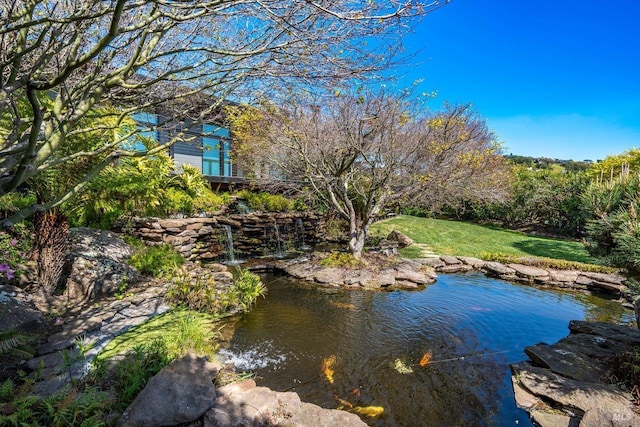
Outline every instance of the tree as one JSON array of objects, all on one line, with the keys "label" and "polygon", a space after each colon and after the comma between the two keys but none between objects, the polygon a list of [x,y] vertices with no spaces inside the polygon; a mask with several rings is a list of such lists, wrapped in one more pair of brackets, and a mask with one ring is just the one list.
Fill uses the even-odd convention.
[{"label": "tree", "polygon": [[369,228],[387,205],[402,200],[428,200],[436,196],[434,191],[462,192],[474,186],[479,193],[490,189],[479,181],[500,174],[501,156],[492,136],[482,121],[475,117],[468,106],[449,107],[446,111],[426,117],[421,115],[420,103],[415,103],[409,91],[394,95],[384,91],[359,90],[352,93],[339,93],[316,100],[291,100],[279,106],[267,105],[260,109],[234,109],[232,125],[241,142],[239,154],[245,161],[258,158],[280,172],[279,177],[305,183],[330,207],[349,223],[349,248],[354,257],[360,257]]},{"label": "tree", "polygon": [[[330,82],[347,78],[358,78],[388,67],[399,50],[398,37],[409,28],[414,19],[434,10],[448,1],[372,0],[368,1],[194,0],[173,1],[157,0],[87,0],[80,2],[56,0],[0,0],[0,117],[9,125],[0,129],[0,196],[13,191],[32,177],[54,166],[79,159],[102,158],[79,177],[78,184],[56,197],[31,207],[4,224],[60,204],[79,191],[100,170],[122,156],[141,156],[165,150],[161,146],[145,152],[124,149],[122,145],[136,130],[132,129],[129,135],[114,133],[112,138],[87,151],[74,151],[62,156],[55,156],[71,137],[95,131],[95,126],[81,122],[85,117],[103,107],[118,106],[107,113],[112,124],[105,131],[116,128],[134,112],[152,110],[170,112],[171,120],[153,127],[169,126],[177,120],[195,124],[212,115],[227,97],[248,100],[250,95],[295,82]],[[188,131],[175,133],[174,140],[189,140]]]}]

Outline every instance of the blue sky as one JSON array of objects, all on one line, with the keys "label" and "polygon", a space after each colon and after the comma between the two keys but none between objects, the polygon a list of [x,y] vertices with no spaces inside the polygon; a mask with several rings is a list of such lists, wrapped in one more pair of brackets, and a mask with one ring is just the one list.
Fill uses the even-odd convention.
[{"label": "blue sky", "polygon": [[408,52],[419,52],[411,61],[419,65],[397,70],[405,86],[418,79],[424,79],[419,89],[439,93],[431,104],[436,109],[445,101],[452,103],[471,103],[479,114],[486,118],[490,127],[504,144],[504,153],[578,160],[596,160],[634,148],[640,148],[640,0],[613,0],[607,1],[585,0],[453,0],[449,4],[426,17],[405,40]]}]

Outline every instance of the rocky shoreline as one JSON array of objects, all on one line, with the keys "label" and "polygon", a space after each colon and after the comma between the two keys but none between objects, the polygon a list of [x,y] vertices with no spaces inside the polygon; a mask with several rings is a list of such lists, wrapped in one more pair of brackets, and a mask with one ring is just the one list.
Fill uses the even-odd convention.
[{"label": "rocky shoreline", "polygon": [[624,391],[610,381],[612,360],[623,352],[640,345],[640,333],[637,329],[600,322],[571,321],[569,327],[570,335],[551,345],[541,343],[526,348],[525,353],[530,357],[529,361],[512,364],[512,382],[517,405],[527,411],[535,423],[543,427],[571,426],[590,427],[600,427],[605,426],[628,427],[640,425],[640,416],[633,404],[633,397],[628,391]]},{"label": "rocky shoreline", "polygon": [[[531,361],[512,365],[517,404],[529,411],[535,422],[545,427],[564,425],[598,426],[603,425],[625,426],[640,425],[638,415],[633,411],[629,394],[601,382],[609,359],[615,353],[640,344],[640,331],[613,325],[572,322],[570,336],[553,345],[538,344],[525,350]],[[83,310],[55,319],[54,331],[37,347],[38,355],[25,365],[34,372],[41,371],[33,389],[38,395],[49,396],[59,390],[73,378],[80,378],[86,374],[87,362],[112,339],[126,330],[168,310],[163,298],[169,283],[141,282],[134,291],[119,298],[101,296],[112,291],[123,268],[126,251],[124,247],[117,250],[105,250],[98,254],[84,250],[76,255],[72,289],[79,289],[77,301],[87,303],[86,295],[99,297]],[[478,271],[504,280],[548,288],[556,288],[597,294],[619,301],[629,307],[629,292],[623,276],[618,275],[542,268],[519,264],[505,264],[468,257],[437,256],[411,260],[376,254],[367,255],[364,268],[324,267],[320,262],[327,254],[313,254],[305,257],[291,260],[260,261],[246,267],[255,270],[277,270],[317,285],[350,289],[417,289],[435,282],[438,274]],[[257,386],[250,380],[235,385],[221,387],[208,394],[208,409],[190,420],[198,419],[205,425],[234,425],[239,422],[259,423],[278,419],[283,425],[295,420],[301,421],[297,425],[318,425],[319,420],[340,421],[341,425],[365,425],[357,415],[325,409],[301,402],[296,393],[282,394]],[[15,322],[39,328],[45,323],[43,317],[20,289],[6,286],[0,288],[0,306],[5,308],[4,321],[10,314]],[[229,285],[232,276],[222,264],[210,264],[199,266],[194,263],[190,269],[193,275],[209,274],[222,287]],[[87,233],[95,240],[107,239],[108,248],[119,247],[121,241],[108,233]],[[188,389],[189,375],[183,374],[183,386],[167,391],[167,395],[176,396]],[[81,356],[78,350],[79,339],[84,344],[90,343],[94,346]],[[246,411],[258,401],[265,403],[258,412]],[[211,363],[192,356],[186,364]],[[104,253],[112,256],[101,262]],[[217,374],[221,368],[217,367],[210,372]],[[116,268],[107,272],[103,266]],[[168,384],[180,384],[175,379]],[[70,293],[64,297],[68,299],[74,295]]]},{"label": "rocky shoreline", "polygon": [[288,260],[278,260],[247,265],[250,269],[258,271],[270,270],[281,271],[293,277],[322,286],[333,287],[343,287],[349,289],[413,289],[433,283],[437,280],[437,274],[463,273],[473,271],[479,271],[489,276],[512,282],[518,282],[545,288],[575,291],[598,294],[610,299],[617,300],[628,308],[632,308],[631,298],[625,277],[618,274],[613,274],[544,268],[512,263],[506,264],[469,257],[443,256],[415,259],[392,258],[380,255],[364,257],[365,265],[361,267],[324,267],[321,262],[328,254],[315,254],[310,256]]}]

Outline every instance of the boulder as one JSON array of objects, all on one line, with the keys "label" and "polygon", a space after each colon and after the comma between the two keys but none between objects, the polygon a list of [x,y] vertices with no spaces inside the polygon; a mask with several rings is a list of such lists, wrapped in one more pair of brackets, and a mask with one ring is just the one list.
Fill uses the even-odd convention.
[{"label": "boulder", "polygon": [[117,425],[121,427],[138,426],[171,426],[195,421],[216,404],[216,392],[213,381],[221,367],[217,364],[209,362],[204,358],[198,357],[192,354],[188,354],[164,367],[160,372],[150,379],[146,386],[125,411],[120,418]]},{"label": "boulder", "polygon": [[43,315],[37,308],[31,296],[19,288],[11,285],[0,285],[0,331],[4,331],[12,329],[17,329],[26,332],[39,332],[45,327],[45,320]]},{"label": "boulder", "polygon": [[342,411],[322,408],[313,404],[301,402],[299,396],[293,392],[276,392],[264,387],[256,387],[254,380],[246,380],[228,385],[218,388],[215,407],[208,411],[204,417],[204,427],[266,426],[327,427],[339,426],[350,427],[367,426],[357,415]]},{"label": "boulder", "polygon": [[115,234],[109,231],[84,228],[75,228],[70,230],[71,250],[65,261],[66,286],[63,292],[63,298],[67,304],[75,304],[88,302],[96,298],[112,295],[124,283],[132,283],[138,280],[138,272],[126,263],[127,258],[133,254],[134,250]]},{"label": "boulder", "polygon": [[387,240],[397,242],[399,248],[403,248],[411,245],[415,242],[413,240],[404,234],[396,230],[392,230],[389,234],[386,239]]},{"label": "boulder", "polygon": [[576,408],[585,413],[579,426],[588,427],[597,427],[607,425],[616,425],[623,426],[640,425],[640,416],[632,411],[631,396],[619,390],[612,386],[572,380],[556,374],[547,369],[521,364],[511,366],[519,380],[519,384],[530,392],[568,408]]}]

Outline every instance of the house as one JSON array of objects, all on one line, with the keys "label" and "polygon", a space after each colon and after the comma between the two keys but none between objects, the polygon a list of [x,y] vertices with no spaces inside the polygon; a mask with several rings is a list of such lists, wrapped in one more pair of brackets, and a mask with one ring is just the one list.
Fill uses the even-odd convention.
[{"label": "house", "polygon": [[231,154],[233,144],[231,132],[227,125],[219,124],[214,118],[209,122],[193,124],[183,121],[177,121],[164,115],[150,112],[141,112],[133,114],[133,118],[137,122],[140,136],[146,137],[163,144],[173,142],[168,148],[168,153],[174,160],[177,166],[188,164],[198,168],[211,184],[212,188],[225,189],[234,186],[243,186],[248,184],[248,178],[240,166],[234,163]]}]

